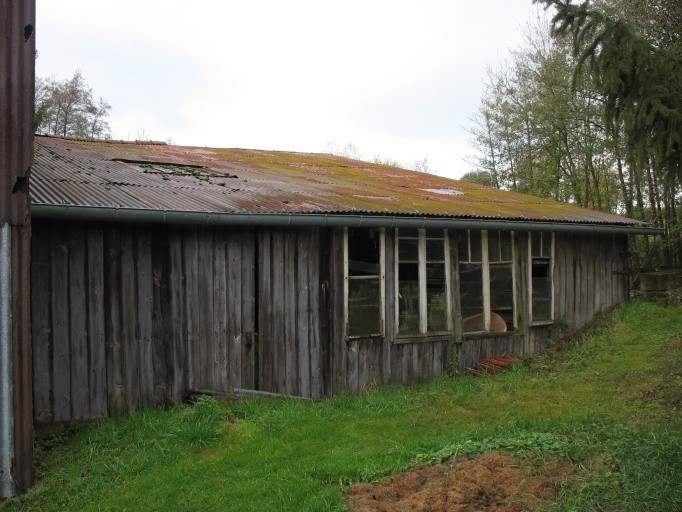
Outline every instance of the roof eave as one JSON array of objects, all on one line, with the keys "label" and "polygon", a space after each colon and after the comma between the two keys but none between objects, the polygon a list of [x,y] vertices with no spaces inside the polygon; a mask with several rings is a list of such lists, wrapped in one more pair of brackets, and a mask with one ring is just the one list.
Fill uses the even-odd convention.
[{"label": "roof eave", "polygon": [[137,223],[238,226],[279,226],[344,227],[410,228],[455,229],[585,233],[604,234],[632,234],[655,235],[664,234],[662,229],[649,227],[642,224],[625,224],[545,221],[518,219],[499,219],[417,216],[353,214],[275,213],[231,213],[140,209],[62,205],[33,204],[31,208],[33,218],[47,219]]}]

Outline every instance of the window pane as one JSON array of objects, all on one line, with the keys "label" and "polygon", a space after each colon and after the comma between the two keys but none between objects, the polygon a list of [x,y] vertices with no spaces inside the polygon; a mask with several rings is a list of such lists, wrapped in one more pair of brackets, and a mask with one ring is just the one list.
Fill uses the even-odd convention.
[{"label": "window pane", "polygon": [[552,234],[550,233],[543,233],[542,240],[542,256],[547,258],[551,257],[551,248]]},{"label": "window pane", "polygon": [[542,252],[541,248],[542,246],[542,233],[531,233],[531,244],[532,250],[531,248],[532,257],[542,257]]},{"label": "window pane", "polygon": [[496,262],[500,261],[499,231],[488,231],[488,254],[490,262]]},{"label": "window pane", "polygon": [[414,263],[400,263],[399,266],[398,300],[399,304],[399,332],[404,333],[419,333],[419,293],[418,270],[418,264]]},{"label": "window pane", "polygon": [[419,238],[419,231],[418,229],[408,228],[401,228],[398,232],[398,236],[401,237]]},{"label": "window pane", "polygon": [[512,261],[512,232],[500,232],[500,241],[501,261]]},{"label": "window pane", "polygon": [[426,229],[426,230],[425,234],[426,238],[430,238],[443,239],[444,237],[444,230],[442,229]]},{"label": "window pane", "polygon": [[551,285],[550,266],[549,261],[533,261],[532,268],[532,321],[538,321],[551,320]]},{"label": "window pane", "polygon": [[418,240],[406,239],[400,238],[398,241],[398,257],[400,262],[410,261],[414,262],[418,262]]},{"label": "window pane", "polygon": [[507,330],[512,330],[514,314],[513,307],[513,285],[512,268],[509,263],[504,265],[490,265],[490,301],[491,313],[495,313],[503,318],[507,326]]},{"label": "window pane", "polygon": [[448,331],[447,321],[448,315],[447,304],[445,267],[444,263],[429,263],[426,265],[427,285],[427,330],[432,332],[437,331]]},{"label": "window pane", "polygon": [[358,228],[348,230],[348,244],[349,276],[380,275],[380,233],[378,230]]},{"label": "window pane", "polygon": [[482,240],[480,231],[470,231],[470,253],[471,257],[470,261],[475,262],[482,262]]},{"label": "window pane", "polygon": [[445,260],[444,249],[444,240],[426,240],[426,255],[427,261],[441,261],[441,262]]},{"label": "window pane", "polygon": [[460,262],[465,262],[470,261],[469,252],[468,231],[458,233],[457,237],[458,251],[458,257]]},{"label": "window pane", "polygon": [[381,334],[381,299],[380,278],[374,279],[349,279],[348,288],[348,334],[352,336],[376,334]]},{"label": "window pane", "polygon": [[483,281],[482,264],[478,263],[460,263],[459,267],[460,281],[461,304],[463,323],[463,328],[465,332],[478,331],[484,330],[483,319]]}]

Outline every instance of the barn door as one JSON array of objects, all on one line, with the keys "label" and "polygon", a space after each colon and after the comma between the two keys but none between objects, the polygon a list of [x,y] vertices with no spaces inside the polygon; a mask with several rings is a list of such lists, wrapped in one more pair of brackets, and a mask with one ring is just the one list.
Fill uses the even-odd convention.
[{"label": "barn door", "polygon": [[255,270],[254,253],[255,237],[253,228],[207,228],[198,230],[196,241],[189,236],[185,245],[185,258],[188,299],[188,333],[191,365],[192,369],[190,387],[196,391],[211,391],[231,393],[237,388],[253,389],[254,385]]},{"label": "barn door", "polygon": [[305,397],[317,397],[322,395],[322,380],[320,329],[320,305],[319,230],[315,228],[290,228],[286,229],[264,228],[259,231],[258,242],[258,351],[258,386],[259,390]]}]

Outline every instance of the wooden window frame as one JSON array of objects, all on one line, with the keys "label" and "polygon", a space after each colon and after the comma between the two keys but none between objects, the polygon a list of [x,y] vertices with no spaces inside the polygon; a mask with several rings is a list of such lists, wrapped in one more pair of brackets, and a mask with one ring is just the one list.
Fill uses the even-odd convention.
[{"label": "wooden window frame", "polygon": [[[356,335],[349,335],[349,280],[354,279],[361,279],[361,278],[349,276],[349,259],[348,252],[349,248],[348,239],[348,228],[343,228],[343,235],[344,259],[343,263],[344,281],[344,334],[347,339],[354,339],[378,337],[383,337],[385,334],[385,228],[379,228],[380,244],[380,253],[379,257],[380,267],[380,295],[381,299],[380,312],[380,333],[371,333]],[[359,228],[362,229],[372,229],[370,228]]]},{"label": "wooden window frame", "polygon": [[[529,302],[528,306],[529,312],[530,325],[535,326],[550,325],[554,323],[555,319],[555,295],[554,278],[555,256],[555,232],[529,232],[528,237],[528,262],[527,281]],[[550,298],[550,319],[537,321],[533,320],[533,289],[532,284],[533,260],[546,259],[549,258]],[[538,257],[533,257],[532,240],[533,235],[539,234],[543,236],[547,235],[551,235],[550,255],[547,258],[542,251],[542,239],[540,243],[542,256]]]},{"label": "wooden window frame", "polygon": [[[470,244],[471,244],[470,230],[465,230],[468,251],[467,260],[463,261],[460,256],[458,263],[458,272],[459,270],[459,263],[481,263],[482,267],[482,285],[484,330],[472,331],[463,331],[463,337],[481,337],[482,335],[497,336],[512,333],[518,330],[517,316],[518,307],[516,293],[515,294],[517,280],[515,260],[514,259],[516,252],[516,237],[514,231],[509,232],[511,239],[511,260],[502,262],[500,261],[490,261],[488,239],[489,231],[493,231],[497,232],[501,230],[481,230],[481,261],[471,261],[468,256],[472,253]],[[491,322],[491,304],[490,269],[491,265],[499,264],[510,265],[512,272],[512,293],[513,315],[512,325],[513,330],[502,333],[494,332],[490,332]]]},{"label": "wooden window frame", "polygon": [[401,333],[399,329],[399,317],[400,313],[399,300],[399,229],[395,229],[394,236],[394,271],[395,277],[394,281],[395,313],[395,326],[396,338],[414,338],[450,336],[454,331],[451,294],[451,267],[449,245],[449,230],[443,230],[443,239],[446,305],[447,315],[446,321],[448,330],[442,331],[428,331],[428,312],[427,279],[426,268],[427,264],[426,251],[426,244],[427,238],[425,228],[418,228],[418,271],[419,293],[419,333]]}]

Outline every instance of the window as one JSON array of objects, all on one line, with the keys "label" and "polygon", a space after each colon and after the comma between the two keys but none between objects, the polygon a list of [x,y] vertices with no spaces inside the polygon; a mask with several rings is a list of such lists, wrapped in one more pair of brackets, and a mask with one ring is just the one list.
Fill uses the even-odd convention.
[{"label": "window", "polygon": [[445,230],[429,229],[396,229],[396,242],[395,251],[397,281],[396,285],[397,307],[396,311],[397,331],[401,335],[436,333],[447,333],[451,331],[451,319],[448,246],[448,238]]},{"label": "window", "polygon": [[530,311],[532,323],[553,321],[553,267],[554,233],[529,233],[529,248],[531,271],[529,277],[530,281],[529,286],[532,298]]},{"label": "window", "polygon": [[346,335],[351,337],[378,335],[383,335],[384,318],[384,230],[363,228],[347,228],[344,232],[344,241],[345,251],[344,264],[345,288],[344,292],[345,300],[345,317]]},{"label": "window", "polygon": [[458,242],[460,289],[462,319],[464,332],[505,332],[514,328],[514,314],[515,308],[513,252],[513,233],[505,231],[467,231],[460,234]]}]

